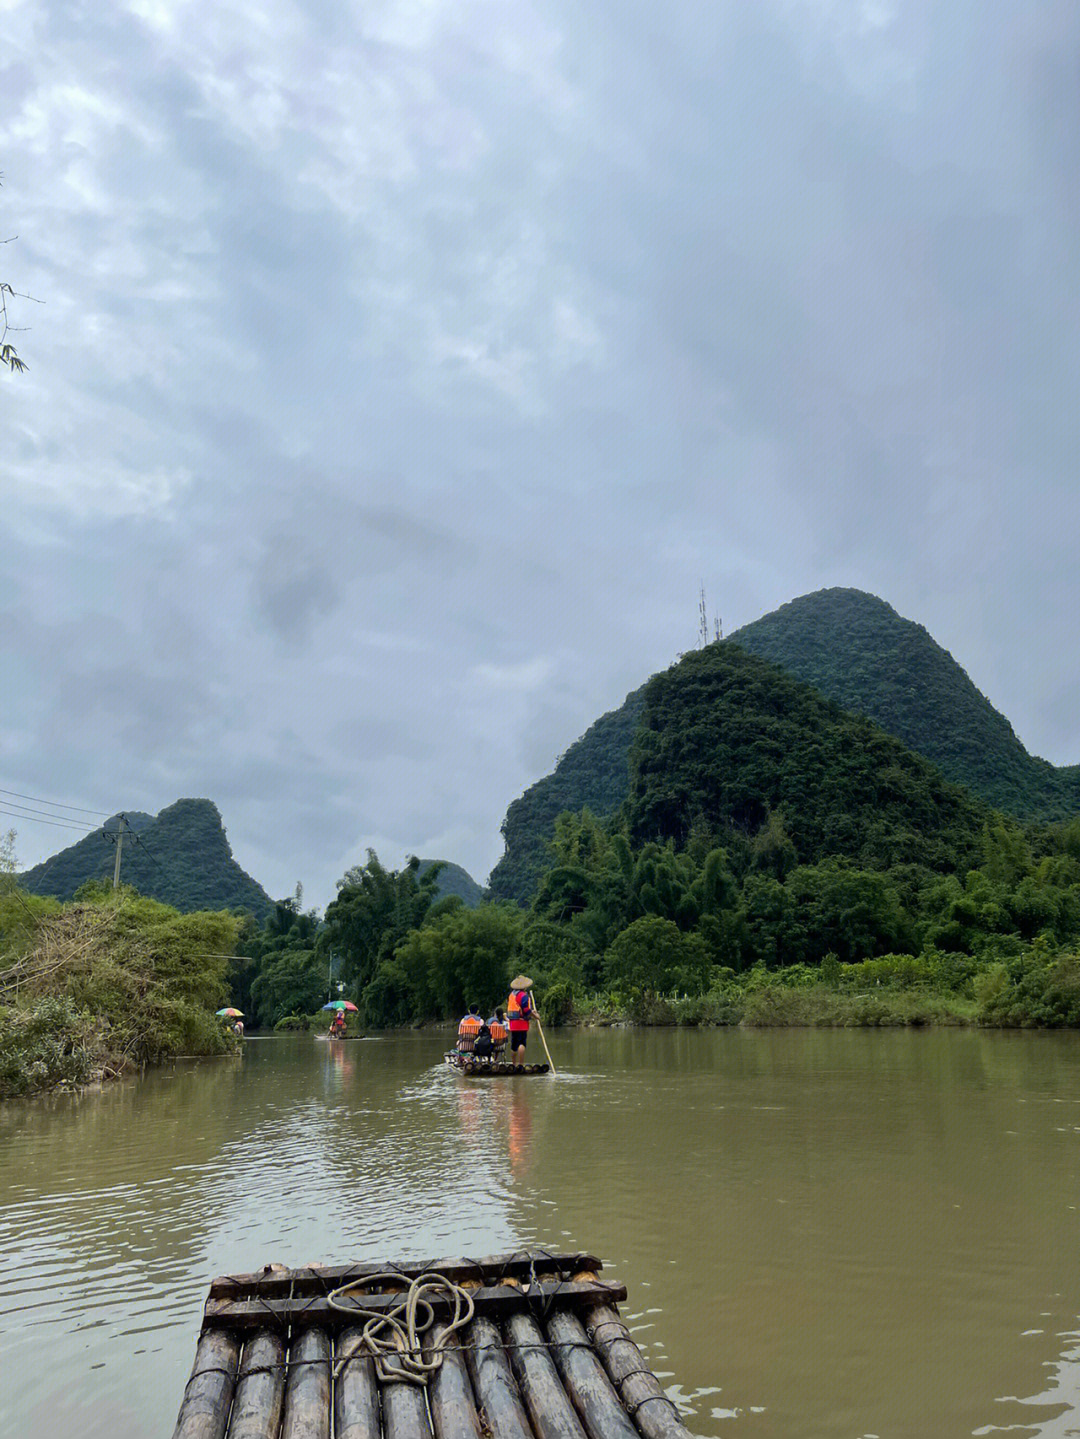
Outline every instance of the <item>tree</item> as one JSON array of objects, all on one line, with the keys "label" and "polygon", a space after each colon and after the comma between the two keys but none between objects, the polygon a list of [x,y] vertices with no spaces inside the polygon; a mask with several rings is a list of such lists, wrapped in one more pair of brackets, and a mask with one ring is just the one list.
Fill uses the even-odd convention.
[{"label": "tree", "polygon": [[435,905],[441,864],[436,861],[419,878],[420,859],[411,856],[401,871],[388,871],[380,862],[375,851],[369,848],[367,864],[351,868],[338,883],[338,896],[326,909],[326,941],[335,953],[342,955],[342,975],[354,984],[358,998],[375,975],[381,961],[388,960],[409,931],[418,928]]},{"label": "tree", "polygon": [[[12,371],[25,371],[26,365],[18,355],[14,345],[9,342],[8,336],[11,331],[7,302],[9,297],[16,298],[17,294],[9,282],[0,280],[0,365],[5,365]],[[8,243],[17,236],[12,236],[5,239],[2,243]],[[32,297],[18,294],[18,298],[31,299]]]},{"label": "tree", "polygon": [[605,964],[607,976],[610,983],[658,994],[679,990],[691,993],[702,993],[708,986],[711,959],[705,942],[698,934],[684,934],[674,922],[654,916],[647,916],[637,920],[618,936],[608,951]]}]

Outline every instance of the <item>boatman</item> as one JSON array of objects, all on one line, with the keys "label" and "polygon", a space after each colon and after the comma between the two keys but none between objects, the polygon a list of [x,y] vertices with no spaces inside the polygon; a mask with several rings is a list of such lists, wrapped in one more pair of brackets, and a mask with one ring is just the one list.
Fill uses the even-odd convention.
[{"label": "boatman", "polygon": [[468,1011],[459,1024],[457,1048],[459,1053],[472,1053],[476,1037],[483,1023],[478,1006],[473,1004],[468,1006]]},{"label": "boatman", "polygon": [[524,1062],[530,1019],[533,1013],[533,1007],[529,991],[534,983],[531,979],[520,974],[511,981],[511,990],[506,1007],[511,1061],[515,1067],[521,1067]]}]

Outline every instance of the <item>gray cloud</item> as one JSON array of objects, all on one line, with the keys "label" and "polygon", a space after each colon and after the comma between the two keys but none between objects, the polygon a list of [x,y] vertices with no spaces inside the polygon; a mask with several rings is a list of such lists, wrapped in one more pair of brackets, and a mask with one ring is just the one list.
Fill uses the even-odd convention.
[{"label": "gray cloud", "polygon": [[[497,857],[505,805],[603,711],[694,641],[698,580],[729,630],[806,589],[842,582],[872,589],[936,633],[1038,753],[1078,760],[1061,656],[1072,652],[1079,433],[1076,12],[1073,4],[964,0],[947,8],[801,0],[657,7],[533,0],[344,5],[148,0],[89,10],[25,0],[5,12],[5,110],[0,122],[6,273],[47,303],[26,316],[28,375],[6,381],[2,643],[8,716],[0,757],[9,786],[78,804],[155,809],[184,793],[216,798],[240,859],[275,892],[303,878],[313,900],[372,842],[394,856],[440,844],[481,878]],[[27,860],[52,848],[50,832],[20,828]]]}]

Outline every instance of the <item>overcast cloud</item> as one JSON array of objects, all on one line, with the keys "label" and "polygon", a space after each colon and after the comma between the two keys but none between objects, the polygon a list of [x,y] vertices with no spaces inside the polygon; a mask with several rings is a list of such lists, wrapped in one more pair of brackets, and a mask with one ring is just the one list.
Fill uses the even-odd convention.
[{"label": "overcast cloud", "polygon": [[[369,844],[395,864],[409,851],[455,859],[482,880],[500,853],[504,810],[601,713],[695,642],[698,581],[729,630],[808,590],[841,583],[875,591],[949,647],[1033,751],[1059,763],[1080,761],[1076,648],[1080,514],[1080,13],[1074,1],[690,0],[671,8],[635,0],[128,0],[128,4],[0,0],[0,133],[2,277],[46,303],[16,303],[26,375],[0,378],[3,522],[0,592],[4,708],[0,787],[103,810],[156,809],[183,795],[216,799],[238,859],[275,895],[302,879],[317,903]],[[24,864],[77,836],[15,820]]]}]

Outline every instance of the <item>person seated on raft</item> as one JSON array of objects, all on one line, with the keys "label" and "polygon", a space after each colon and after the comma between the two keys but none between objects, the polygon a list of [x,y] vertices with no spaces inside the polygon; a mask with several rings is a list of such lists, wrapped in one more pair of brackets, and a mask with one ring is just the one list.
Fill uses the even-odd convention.
[{"label": "person seated on raft", "polygon": [[502,1008],[495,1008],[492,1017],[487,1020],[487,1025],[490,1032],[494,1050],[493,1058],[497,1060],[501,1059],[508,1039],[508,1032],[505,1014]]},{"label": "person seated on raft", "polygon": [[472,1052],[473,1058],[486,1064],[492,1062],[495,1057],[495,1048],[492,1035],[487,1022],[482,1022],[474,1040]]},{"label": "person seated on raft", "polygon": [[343,1013],[339,1011],[334,1017],[330,1025],[328,1032],[328,1037],[333,1038],[339,1038],[344,1037],[346,1030],[346,1021]]},{"label": "person seated on raft", "polygon": [[468,1011],[460,1022],[458,1032],[457,1051],[462,1054],[471,1053],[477,1036],[483,1024],[478,1005],[468,1005]]}]

